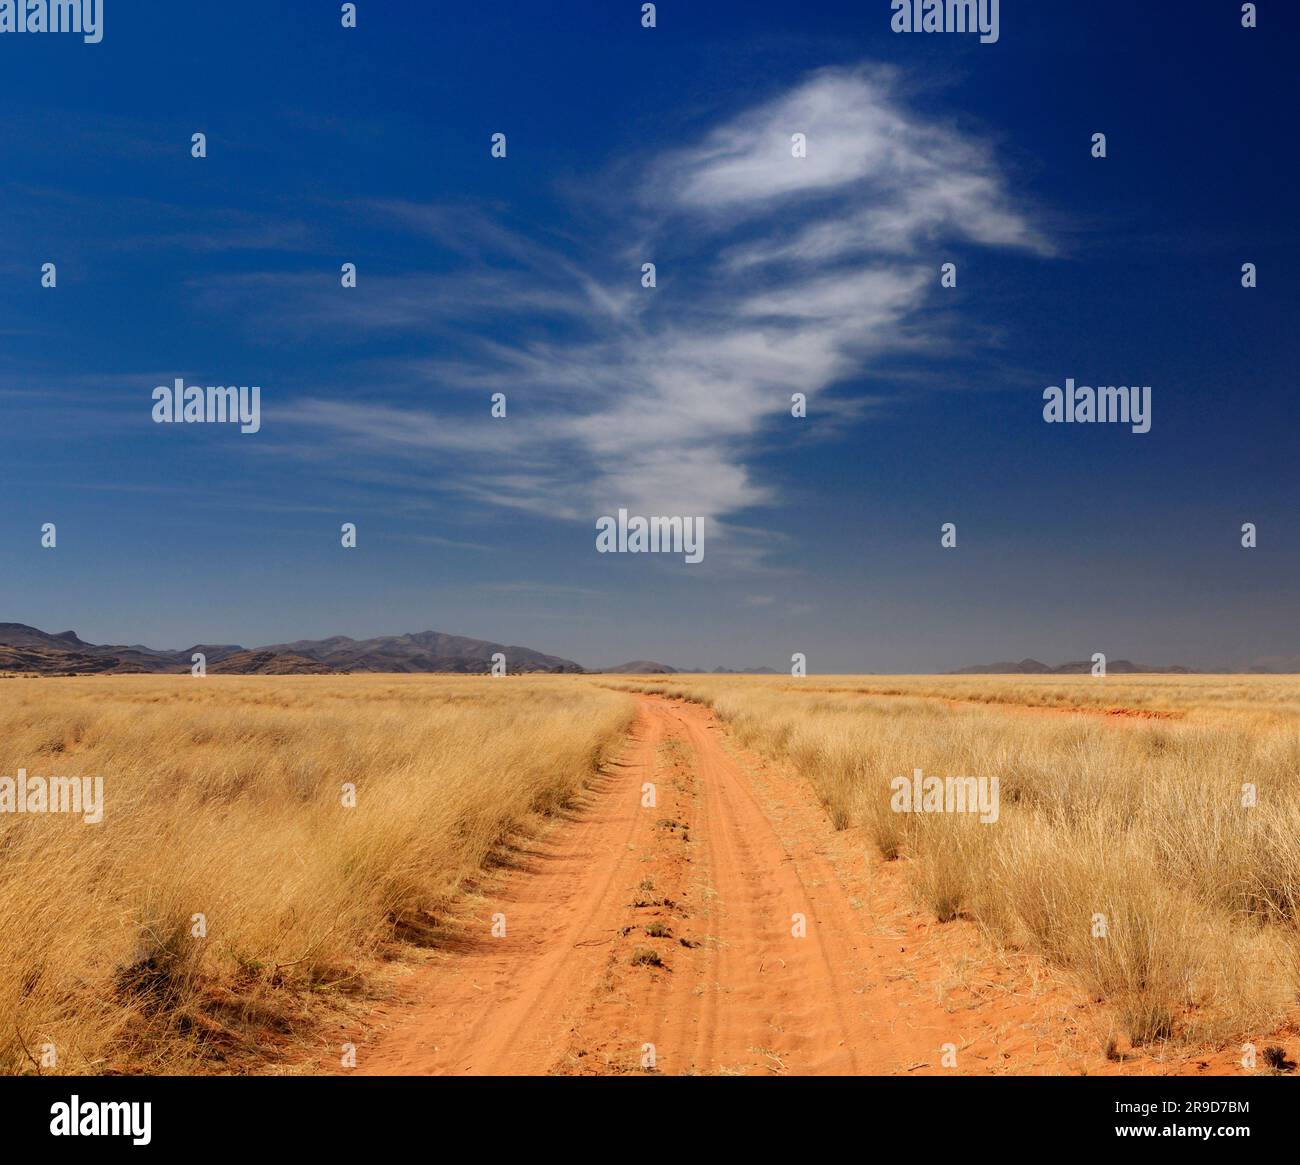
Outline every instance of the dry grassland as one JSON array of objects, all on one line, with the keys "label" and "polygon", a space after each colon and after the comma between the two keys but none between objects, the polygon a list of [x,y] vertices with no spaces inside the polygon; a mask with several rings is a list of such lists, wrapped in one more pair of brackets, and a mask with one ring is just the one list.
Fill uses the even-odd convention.
[{"label": "dry grassland", "polygon": [[[210,677],[0,679],[0,775],[99,776],[104,780],[105,820],[92,826],[71,815],[0,816],[0,1072],[36,1071],[45,1045],[57,1047],[59,1072],[236,1070],[247,1032],[292,1031],[310,1021],[316,1001],[363,989],[373,962],[399,944],[436,938],[439,919],[517,826],[567,803],[629,727],[633,705],[618,689],[668,694],[710,704],[740,744],[788,762],[804,777],[836,828],[857,830],[886,859],[904,862],[919,905],[939,918],[970,917],[1000,943],[1033,951],[1112,1007],[1129,1040],[1234,1041],[1271,1030],[1295,1005],[1300,973],[1300,680],[1288,677],[654,677]],[[890,808],[890,781],[919,769],[927,775],[999,778],[999,820],[983,825],[973,815],[897,813]]]},{"label": "dry grassland", "polygon": [[[1111,1002],[1129,1040],[1234,1041],[1269,1030],[1295,1005],[1300,981],[1300,679],[1291,676],[1010,677],[680,678],[633,682],[637,688],[707,702],[743,744],[790,761],[809,781],[837,828],[860,828],[885,858],[905,860],[918,902],[942,920],[962,915],[980,923],[998,942],[1029,949],[1063,970],[1095,998]],[[997,824],[982,824],[971,815],[893,812],[890,781],[920,768],[926,775],[999,777],[1001,810]]]},{"label": "dry grassland", "polygon": [[[358,677],[133,677],[0,680],[0,776],[101,776],[106,804],[101,825],[67,814],[0,816],[0,1073],[34,1072],[51,1044],[61,1072],[218,1070],[228,1053],[236,1059],[248,1033],[288,1030],[311,1012],[313,999],[358,989],[371,960],[396,939],[421,940],[433,933],[439,914],[508,833],[531,814],[552,811],[570,798],[629,724],[631,700],[588,684],[532,678]],[[343,807],[348,784],[356,787],[355,808]]]}]

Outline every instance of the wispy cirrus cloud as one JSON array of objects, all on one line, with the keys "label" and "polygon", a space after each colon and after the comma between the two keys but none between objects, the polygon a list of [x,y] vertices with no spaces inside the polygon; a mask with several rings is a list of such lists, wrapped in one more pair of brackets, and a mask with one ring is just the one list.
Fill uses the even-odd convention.
[{"label": "wispy cirrus cloud", "polygon": [[[511,402],[509,420],[491,420],[484,404],[472,417],[366,393],[352,400],[305,399],[285,416],[373,456],[418,459],[439,451],[455,461],[429,473],[430,485],[494,504],[582,520],[622,505],[641,513],[704,515],[717,533],[736,535],[738,516],[779,500],[755,460],[763,434],[789,415],[792,392],[816,396],[869,370],[872,357],[913,345],[928,332],[922,309],[938,283],[938,243],[969,244],[1051,254],[1051,245],[1013,201],[990,144],[928,121],[908,108],[896,73],[866,67],[818,71],[790,90],[723,121],[694,144],[652,157],[639,184],[618,197],[623,222],[572,248],[518,236],[472,212],[457,237],[454,210],[403,203],[373,204],[403,228],[437,238],[456,237],[465,266],[436,276],[389,277],[361,307],[348,296],[310,297],[304,305],[308,323],[435,333],[474,317],[482,325],[450,351],[407,364],[422,384],[467,391],[506,391]],[[659,288],[640,289],[638,251],[659,266]],[[806,135],[807,157],[792,156],[791,134]],[[738,562],[755,556],[736,547]]]},{"label": "wispy cirrus cloud", "polygon": [[[679,210],[711,214],[726,225],[780,212],[791,204],[809,204],[808,215],[785,213],[781,222],[727,254],[736,268],[783,259],[809,265],[867,254],[895,256],[914,253],[919,245],[943,238],[958,238],[985,245],[1020,247],[1051,254],[1052,245],[1012,201],[989,142],[925,120],[904,105],[901,76],[888,68],[824,69],[787,94],[748,111],[711,132],[697,145],[666,156],[659,165],[658,180],[674,193],[674,204]],[[807,136],[807,156],[799,166],[791,166],[790,137],[795,132]]]}]

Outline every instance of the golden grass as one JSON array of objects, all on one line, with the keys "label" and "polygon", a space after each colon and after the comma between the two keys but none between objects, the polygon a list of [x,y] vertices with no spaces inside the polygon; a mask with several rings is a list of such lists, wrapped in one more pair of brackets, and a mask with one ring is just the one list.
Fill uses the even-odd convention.
[{"label": "golden grass", "polygon": [[[1297,1002],[1300,901],[1300,678],[1259,676],[979,677],[666,678],[623,685],[707,702],[728,723],[742,744],[788,760],[804,774],[837,828],[860,828],[884,857],[905,859],[918,901],[940,919],[969,916],[1004,944],[1030,949],[1070,975],[1095,998],[1108,1000],[1134,1043],[1167,1038],[1220,1043],[1266,1033]],[[968,816],[893,812],[889,782],[918,768],[928,775],[999,777],[1002,809],[997,824],[982,824]],[[1243,785],[1254,785],[1258,804],[1243,806]]]},{"label": "golden grass", "polygon": [[[397,937],[429,937],[440,914],[501,842],[529,815],[561,807],[593,773],[603,752],[629,726],[631,700],[568,677],[206,677],[0,679],[0,775],[102,776],[106,809],[102,825],[56,814],[0,817],[0,1072],[34,1072],[46,1045],[56,1048],[58,1072],[208,1070],[249,1031],[288,1029],[303,1013],[302,999],[354,987],[370,960]],[[356,807],[343,807],[345,783],[356,786]],[[195,914],[206,919],[206,938],[195,938]]]},{"label": "golden grass", "polygon": [[[1300,680],[1287,677],[665,677],[653,681],[556,677],[209,677],[0,679],[0,775],[102,776],[107,809],[99,826],[61,815],[0,816],[0,1072],[32,1072],[46,1044],[57,1048],[59,1072],[211,1070],[240,1065],[241,1039],[311,1026],[317,1000],[355,989],[397,940],[427,941],[498,845],[533,814],[552,812],[574,796],[631,721],[626,688],[682,696],[711,704],[742,744],[788,760],[804,775],[836,828],[858,830],[884,857],[905,862],[919,904],[939,918],[971,917],[1000,942],[1034,951],[1112,1007],[1131,1040],[1235,1041],[1265,1035],[1295,1003],[1300,979]],[[889,781],[919,768],[928,775],[999,777],[1000,820],[892,812]],[[340,803],[347,783],[358,789],[355,809]],[[1242,806],[1242,785],[1254,785],[1258,804]],[[206,917],[207,938],[193,936],[196,914]]]}]

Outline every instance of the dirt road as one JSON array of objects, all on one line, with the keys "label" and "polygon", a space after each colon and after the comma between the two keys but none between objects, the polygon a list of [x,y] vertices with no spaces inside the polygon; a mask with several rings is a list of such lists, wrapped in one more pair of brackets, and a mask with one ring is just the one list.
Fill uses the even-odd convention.
[{"label": "dirt road", "polygon": [[936,924],[914,910],[897,863],[882,863],[852,831],[835,832],[799,778],[737,747],[709,710],[697,704],[638,695],[638,715],[626,748],[568,817],[522,850],[455,941],[379,1011],[372,1038],[358,1051],[358,1072],[374,1074],[898,1074],[1104,1071],[1110,1068],[1074,994],[994,955],[969,923]]}]

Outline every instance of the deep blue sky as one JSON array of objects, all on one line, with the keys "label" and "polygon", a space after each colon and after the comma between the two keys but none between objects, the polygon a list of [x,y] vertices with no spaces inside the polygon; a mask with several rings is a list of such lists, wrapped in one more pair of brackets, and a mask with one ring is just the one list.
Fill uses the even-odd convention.
[{"label": "deep blue sky", "polygon": [[[0,432],[0,617],[103,642],[262,642],[433,629],[537,647],[593,666],[646,657],[682,666],[786,666],[802,650],[814,671],[928,671],[1031,654],[1052,662],[1106,654],[1200,667],[1300,660],[1297,363],[1297,18],[1289,2],[1262,0],[1259,30],[1240,29],[1238,3],[1003,2],[998,44],[963,35],[892,34],[888,1],[660,3],[657,29],[641,29],[639,2],[462,5],[360,0],[360,28],[344,31],[334,2],[186,4],[106,0],[104,43],[50,35],[0,35]],[[706,562],[594,552],[594,519],[623,505],[637,512],[706,514]],[[1152,385],[1153,430],[1043,424],[1041,391],[1063,381]],[[151,390],[180,376],[195,384],[259,384],[263,430],[153,424]],[[809,158],[785,159],[791,132],[809,133]],[[958,289],[939,288],[939,264],[958,262]],[[787,415],[794,390],[811,397],[806,421]],[[487,417],[491,392],[508,394],[508,419]],[[1259,524],[1259,549],[1240,549],[1242,522]],[[359,524],[358,550],[339,547],[343,521]],[[58,549],[40,549],[41,523],[57,523]],[[659,287],[640,288],[643,261],[659,264]],[[58,289],[39,287],[43,262],[58,263]],[[1244,261],[1259,264],[1260,287],[1239,286]],[[939,548],[944,521],[958,524],[958,549]],[[208,134],[209,158],[189,156],[194,131]],[[1108,134],[1109,157],[1089,157],[1093,132]],[[361,271],[356,291],[338,285],[346,261]],[[507,159],[488,156],[496,131],[508,134]]]}]

